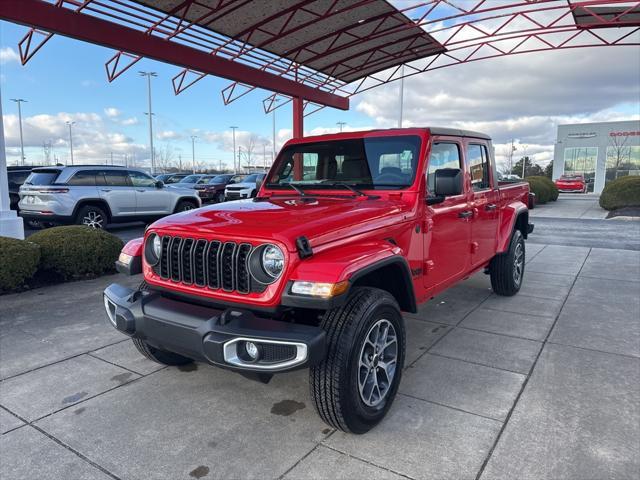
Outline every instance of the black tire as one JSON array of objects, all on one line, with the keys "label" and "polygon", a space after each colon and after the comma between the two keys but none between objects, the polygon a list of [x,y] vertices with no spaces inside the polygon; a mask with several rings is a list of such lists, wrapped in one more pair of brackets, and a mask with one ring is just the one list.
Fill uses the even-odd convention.
[{"label": "black tire", "polygon": [[182,212],[194,209],[198,207],[196,203],[192,201],[186,200],[182,200],[177,203],[175,210],[175,213],[180,212]]},{"label": "black tire", "polygon": [[[324,422],[337,429],[347,432],[359,434],[365,433],[381,421],[393,403],[401,378],[405,355],[405,330],[404,323],[398,304],[388,292],[376,288],[355,287],[344,305],[326,312],[321,322],[322,328],[326,330],[328,347],[326,358],[318,365],[310,369],[310,392],[314,407]],[[375,355],[366,355],[368,348],[373,353],[373,345],[365,340],[372,337],[375,327],[384,321],[393,326],[395,334],[395,350],[396,360],[391,382],[387,382],[387,390],[378,389],[378,405],[370,405],[365,402],[367,380],[372,379],[378,384],[377,376],[381,370],[380,384],[384,389],[383,372],[387,370],[379,365],[379,361],[385,360],[383,355],[392,356],[394,347],[390,344]],[[360,365],[360,359],[368,356],[368,366]],[[365,386],[361,394],[360,381],[364,380]],[[374,386],[368,396],[371,403]]]},{"label": "black tire", "polygon": [[143,340],[136,338],[132,338],[132,341],[137,350],[148,359],[161,364],[171,366],[179,366],[188,364],[193,362],[193,359],[171,352],[170,352],[153,347]]},{"label": "black tire", "polygon": [[257,191],[255,190],[253,190],[250,195],[250,198],[255,198],[257,194]]},{"label": "black tire", "polygon": [[215,199],[215,203],[223,203],[225,200],[225,196],[224,192],[219,192],[218,194],[217,192]]},{"label": "black tire", "polygon": [[509,248],[505,253],[497,255],[491,260],[489,268],[492,288],[495,293],[502,296],[513,296],[520,290],[524,276],[525,266],[525,244],[523,236],[520,230],[514,230],[510,243]]},{"label": "black tire", "polygon": [[75,223],[79,225],[85,225],[95,229],[105,229],[108,222],[108,217],[105,211],[100,207],[93,205],[87,205],[82,207],[81,207],[76,216]]}]

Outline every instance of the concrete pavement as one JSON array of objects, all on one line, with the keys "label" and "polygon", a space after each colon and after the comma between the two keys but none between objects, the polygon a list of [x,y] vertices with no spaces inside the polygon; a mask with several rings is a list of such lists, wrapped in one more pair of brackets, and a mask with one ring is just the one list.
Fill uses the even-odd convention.
[{"label": "concrete pavement", "polygon": [[0,298],[0,477],[4,480],[31,478],[47,479],[382,478],[388,479],[637,478],[640,474],[640,280],[640,251],[527,244],[528,263],[523,289],[515,298],[493,296],[487,276],[478,274],[423,306],[418,314],[406,316],[408,346],[407,363],[399,394],[386,420],[365,436],[353,436],[332,430],[320,421],[309,402],[307,374],[303,371],[276,376],[268,386],[249,381],[239,375],[202,364],[180,368],[162,367],[142,358],[127,339],[106,324],[100,292],[112,280],[134,284],[139,280],[118,276],[55,286]]}]

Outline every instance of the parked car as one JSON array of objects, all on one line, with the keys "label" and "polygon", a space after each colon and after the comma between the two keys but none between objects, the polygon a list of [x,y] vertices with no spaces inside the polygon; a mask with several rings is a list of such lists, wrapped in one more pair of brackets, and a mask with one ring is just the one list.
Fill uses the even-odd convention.
[{"label": "parked car", "polygon": [[196,184],[201,183],[205,183],[215,175],[199,174],[191,174],[184,177],[179,181],[170,185],[172,187],[187,188],[194,189]]},{"label": "parked car", "polygon": [[558,178],[555,182],[556,186],[560,192],[586,193],[587,189],[587,184],[583,175],[579,174],[566,174]]},{"label": "parked car", "polygon": [[225,190],[225,200],[235,200],[255,197],[259,188],[259,184],[265,178],[266,174],[262,173],[253,173],[255,174],[250,174],[240,181],[227,186]]},{"label": "parked car", "polygon": [[7,166],[10,205],[10,209],[15,210],[19,210],[18,204],[20,199],[19,194],[19,187],[23,184],[34,168],[40,168],[36,166]]},{"label": "parked car", "polygon": [[81,165],[70,167],[44,167],[34,169],[20,189],[20,215],[26,219],[44,221],[59,224],[77,223],[97,228],[105,228],[108,223],[152,220],[172,213],[200,207],[201,202],[197,194],[192,189],[178,188],[168,188],[142,170],[121,167]]},{"label": "parked car", "polygon": [[171,173],[169,174],[160,174],[155,176],[155,179],[161,181],[167,185],[180,182],[184,178],[191,174],[185,173]]},{"label": "parked car", "polygon": [[222,203],[225,199],[225,190],[226,186],[234,183],[236,175],[232,174],[221,174],[215,176],[204,183],[197,183],[194,188],[195,188],[203,202],[212,201],[216,203]]},{"label": "parked car", "polygon": [[523,182],[499,187],[491,140],[484,134],[455,129],[413,128],[336,134],[290,140],[280,152],[256,198],[214,205],[176,217],[168,217],[151,224],[143,237],[125,245],[118,270],[131,274],[144,273],[144,292],[114,283],[104,291],[106,315],[113,326],[130,337],[141,354],[164,365],[180,365],[198,360],[268,381],[272,374],[309,367],[312,400],[320,417],[332,427],[348,432],[365,433],[386,415],[398,390],[406,356],[406,333],[402,312],[418,312],[417,306],[478,271],[488,273],[496,295],[515,296],[523,283],[525,264],[525,239],[533,231],[527,207],[529,185]]}]

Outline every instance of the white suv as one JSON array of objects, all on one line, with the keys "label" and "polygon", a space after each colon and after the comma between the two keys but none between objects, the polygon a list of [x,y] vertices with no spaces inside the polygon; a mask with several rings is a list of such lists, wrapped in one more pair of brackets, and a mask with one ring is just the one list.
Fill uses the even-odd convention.
[{"label": "white suv", "polygon": [[235,183],[229,184],[225,189],[225,200],[235,200],[255,197],[259,188],[260,184],[265,178],[266,174],[262,173],[255,173],[248,175],[243,179]]},{"label": "white suv", "polygon": [[177,212],[200,207],[201,202],[197,193],[193,189],[183,188],[165,188],[163,182],[156,180],[142,170],[120,167],[80,165],[71,167],[46,167],[34,169],[20,189],[20,215],[26,219],[57,224],[82,224],[97,228],[104,228],[109,223],[151,220]]}]

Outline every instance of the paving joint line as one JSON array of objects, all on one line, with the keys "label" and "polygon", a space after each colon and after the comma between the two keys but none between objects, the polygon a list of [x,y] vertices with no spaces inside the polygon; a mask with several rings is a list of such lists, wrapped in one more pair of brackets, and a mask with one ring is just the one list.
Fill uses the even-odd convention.
[{"label": "paving joint line", "polygon": [[619,353],[608,351],[600,350],[593,348],[584,347],[563,343],[552,341],[548,341],[547,344],[562,346],[592,352],[594,352],[611,355],[618,356],[629,359],[640,360],[640,357],[628,354]]},{"label": "paving joint line", "polygon": [[[528,374],[521,372],[517,371],[503,368],[487,364],[455,357],[450,356],[437,353],[433,352],[427,352],[428,355],[430,355],[448,359],[452,360],[456,360],[474,365],[481,366],[493,369],[510,373],[517,374],[521,376],[525,376]],[[542,348],[542,345],[539,346]]]},{"label": "paving joint line", "polygon": [[[459,328],[472,331],[485,333],[502,336],[510,338],[525,340],[540,343],[542,343],[542,340],[533,339],[528,337],[524,337],[516,335],[513,335],[486,330],[483,330],[479,328],[474,328],[467,326],[462,325],[457,328]],[[491,310],[494,311],[496,310]],[[542,318],[544,317],[539,317]]]},{"label": "paving joint line", "polygon": [[50,366],[58,364],[71,359],[77,358],[83,355],[87,355],[98,350],[119,344],[124,342],[129,339],[125,339],[109,344],[100,346],[100,347],[95,349],[89,350],[57,360],[47,364],[32,368],[23,372],[19,373],[0,379],[0,383],[4,382],[11,379],[33,372]]},{"label": "paving joint line", "polygon": [[564,307],[587,260],[591,254],[592,248],[589,248],[589,251],[584,260],[581,267],[576,275],[567,295],[546,336],[522,385],[506,417],[504,422],[482,464],[476,475],[475,480],[479,480],[486,468],[507,426],[524,391],[542,353],[558,321]]},{"label": "paving joint line", "polygon": [[530,313],[524,313],[512,311],[502,310],[495,308],[488,307],[484,306],[483,309],[492,311],[497,312],[514,314],[521,315],[531,316],[539,318],[543,318],[549,320],[553,319],[555,317],[552,315],[542,315]]},{"label": "paving joint line", "polygon": [[400,476],[409,480],[415,480],[414,477],[407,475],[384,466],[379,465],[366,459],[361,458],[352,454],[340,450],[327,444],[321,443],[322,446],[333,451],[351,458],[355,459],[372,466],[385,471],[390,472],[396,475]]},{"label": "paving joint line", "polygon": [[120,478],[86,456],[48,432],[36,425],[34,425],[25,418],[13,412],[9,409],[1,405],[0,408],[1,408],[15,416],[25,423],[19,427],[10,431],[14,431],[23,427],[30,427],[42,434],[64,448],[68,450],[87,463],[96,468],[115,480],[121,480]]},{"label": "paving joint line", "polygon": [[[314,452],[321,444],[321,442],[319,442],[314,445],[312,449],[310,450],[294,463],[292,466],[279,476],[278,475],[278,480],[281,480],[289,473]],[[331,436],[334,432],[331,432],[327,437],[327,438]]]},{"label": "paving joint line", "polygon": [[164,369],[168,366],[167,365],[163,366],[163,367],[148,373],[144,373],[138,372],[134,370],[119,364],[110,361],[92,354],[96,351],[88,352],[87,355],[95,359],[100,360],[106,363],[123,369],[140,376],[145,377]]},{"label": "paving joint line", "polygon": [[399,395],[416,400],[424,402],[453,410],[478,417],[497,422],[501,424],[504,423],[504,420],[477,413],[472,412],[461,408],[422,398],[412,395],[400,392],[398,392],[398,396]]}]

